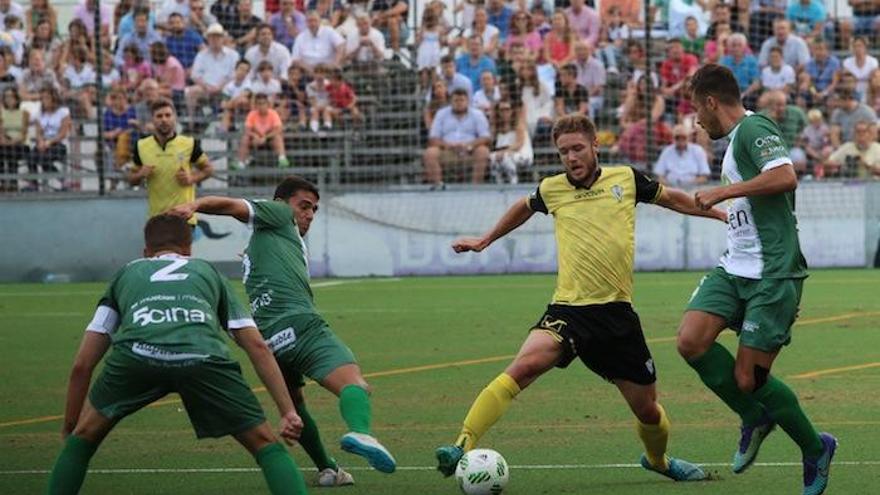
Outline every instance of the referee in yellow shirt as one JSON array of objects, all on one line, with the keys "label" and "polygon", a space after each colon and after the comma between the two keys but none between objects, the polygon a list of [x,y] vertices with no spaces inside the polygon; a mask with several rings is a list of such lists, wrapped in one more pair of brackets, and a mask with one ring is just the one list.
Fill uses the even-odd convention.
[{"label": "referee in yellow shirt", "polygon": [[[152,118],[155,129],[154,133],[138,140],[133,151],[133,161],[135,168],[127,174],[130,185],[138,185],[145,181],[148,194],[149,218],[164,212],[175,206],[195,200],[195,186],[212,175],[213,169],[206,154],[202,151],[199,139],[176,134],[177,116],[173,103],[167,99],[158,99],[151,103]],[[196,226],[196,219],[194,215],[189,221],[190,225]]]},{"label": "referee in yellow shirt", "polygon": [[632,167],[602,168],[598,166],[596,129],[592,121],[579,113],[560,118],[554,125],[552,137],[566,172],[544,179],[534,193],[511,206],[494,227],[482,237],[458,239],[452,246],[456,252],[479,252],[524,223],[536,212],[553,215],[558,253],[558,279],[553,299],[544,314],[532,328],[513,362],[480,393],[468,412],[456,443],[437,448],[438,469],[446,476],[452,475],[459,460],[504,413],[516,395],[553,367],[565,368],[577,357],[591,370],[616,386],[637,418],[637,430],[646,450],[640,461],[643,467],[678,481],[706,480],[706,474],[695,464],[666,456],[669,421],[657,400],[655,367],[638,318],[631,305],[636,206],[638,202],[653,203],[688,215],[703,216],[725,221],[727,215],[719,209],[701,210],[689,194],[661,185]]}]

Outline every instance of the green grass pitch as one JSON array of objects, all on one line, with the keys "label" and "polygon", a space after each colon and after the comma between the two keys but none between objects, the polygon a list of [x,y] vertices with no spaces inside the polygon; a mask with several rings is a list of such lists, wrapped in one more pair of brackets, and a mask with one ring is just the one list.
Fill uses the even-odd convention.
[{"label": "green grass pitch", "polygon": [[[503,369],[550,297],[555,279],[546,275],[347,281],[316,284],[317,306],[358,357],[374,389],[374,422],[377,436],[396,453],[401,470],[390,476],[365,470],[365,462],[339,451],[338,440],[344,429],[333,396],[311,384],[305,391],[328,446],[343,466],[352,468],[358,486],[342,490],[345,494],[456,494],[455,483],[432,471],[434,446],[453,440],[467,408],[480,389]],[[636,275],[636,304],[658,368],[660,398],[672,418],[671,454],[712,465],[720,480],[683,486],[633,467],[641,451],[631,415],[614,387],[601,381],[576,362],[566,370],[554,370],[519,396],[503,420],[483,439],[481,446],[499,450],[512,466],[509,494],[800,494],[800,453],[779,429],[767,440],[755,468],[736,477],[727,468],[738,438],[738,420],[701,383],[675,352],[674,336],[682,310],[701,273],[654,273]],[[832,432],[841,440],[828,494],[880,494],[880,335],[878,331],[880,272],[864,270],[815,271],[806,283],[799,323],[794,329],[793,344],[783,351],[773,372],[793,386],[806,410],[821,429]],[[68,369],[103,284],[1,285],[0,294],[0,494],[39,493],[61,444],[59,432]],[[251,458],[230,438],[197,442],[179,403],[171,402],[144,410],[120,423],[96,454],[87,477],[83,493],[138,494],[264,493],[264,483]],[[257,393],[274,423],[277,417],[266,393]],[[301,449],[291,449],[302,467],[312,467]],[[250,384],[259,386],[249,365],[244,365]],[[727,332],[721,342],[732,347],[736,340]]]}]

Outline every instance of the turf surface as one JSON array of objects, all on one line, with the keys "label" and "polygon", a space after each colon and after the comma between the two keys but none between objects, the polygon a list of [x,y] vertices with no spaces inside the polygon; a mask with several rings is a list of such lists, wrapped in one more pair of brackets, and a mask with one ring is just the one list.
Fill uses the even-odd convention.
[{"label": "turf surface", "polygon": [[[320,309],[358,357],[374,389],[375,434],[394,451],[402,470],[390,476],[364,470],[367,464],[338,450],[338,437],[345,432],[333,396],[313,385],[305,391],[328,446],[343,466],[354,468],[358,486],[342,491],[347,494],[456,494],[455,483],[431,471],[433,447],[453,440],[467,408],[480,389],[502,369],[542,310],[553,288],[551,275],[422,278],[317,283],[316,296]],[[513,466],[509,494],[800,494],[800,454],[779,429],[766,441],[759,463],[744,475],[733,476],[727,467],[738,437],[737,420],[701,383],[675,352],[674,337],[681,311],[701,273],[655,273],[636,276],[636,303],[658,368],[661,399],[672,419],[671,454],[699,462],[717,463],[718,481],[683,486],[633,467],[641,452],[631,415],[615,390],[574,362],[568,370],[554,370],[521,395],[504,418],[480,444],[501,451]],[[783,351],[773,372],[786,378],[820,428],[834,433],[841,440],[828,494],[879,493],[880,479],[880,336],[875,322],[880,318],[880,272],[857,270],[815,271],[806,284],[800,319],[791,346]],[[60,444],[59,430],[68,370],[84,327],[104,286],[100,284],[0,285],[0,494],[39,493]],[[196,441],[181,405],[171,396],[162,404],[146,409],[120,423],[92,460],[93,473],[88,476],[82,493],[119,494],[265,493],[264,483],[251,458],[231,439]],[[274,423],[277,417],[266,393],[257,394]],[[310,467],[307,457],[297,447],[292,450],[301,466]],[[244,366],[251,385],[259,386],[248,364]],[[734,346],[734,336],[726,334],[722,343]]]}]

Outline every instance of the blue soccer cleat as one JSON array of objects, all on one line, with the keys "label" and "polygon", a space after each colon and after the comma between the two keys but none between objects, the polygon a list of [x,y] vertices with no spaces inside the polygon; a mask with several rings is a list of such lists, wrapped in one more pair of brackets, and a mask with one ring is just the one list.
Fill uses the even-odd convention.
[{"label": "blue soccer cleat", "polygon": [[823,444],[823,452],[817,459],[803,459],[804,473],[803,471],[804,487],[803,495],[821,495],[827,487],[829,479],[831,461],[835,453],[838,443],[836,438],[827,433],[821,433],[820,438]]},{"label": "blue soccer cleat", "polygon": [[738,449],[734,456],[732,468],[733,472],[737,474],[743,473],[753,463],[756,458],[762,443],[767,436],[772,432],[776,425],[769,417],[763,423],[752,426],[741,425],[741,437]]},{"label": "blue soccer cleat", "polygon": [[675,458],[667,457],[667,469],[664,471],[656,468],[650,463],[645,454],[642,454],[640,461],[643,468],[658,473],[675,481],[703,481],[709,479],[709,476],[698,466],[687,461]]},{"label": "blue soccer cleat", "polygon": [[446,478],[454,474],[458,463],[464,454],[463,450],[460,446],[452,445],[442,446],[436,449],[435,453],[438,463],[437,470],[441,472]]},{"label": "blue soccer cleat", "polygon": [[372,468],[384,473],[393,473],[396,468],[396,461],[389,451],[371,435],[353,432],[349,432],[344,435],[340,442],[342,450],[366,458]]}]

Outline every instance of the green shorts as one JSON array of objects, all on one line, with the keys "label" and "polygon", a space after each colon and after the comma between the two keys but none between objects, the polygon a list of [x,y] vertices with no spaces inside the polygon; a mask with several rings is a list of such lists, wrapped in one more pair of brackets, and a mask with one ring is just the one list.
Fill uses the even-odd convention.
[{"label": "green shorts", "polygon": [[217,437],[244,432],[261,424],[266,420],[263,411],[254,394],[243,378],[239,364],[233,361],[216,359],[171,364],[137,357],[124,349],[115,348],[107,358],[102,371],[91,387],[89,399],[98,412],[116,422],[174,391],[179,394],[198,438]]},{"label": "green shorts", "polygon": [[725,319],[729,327],[738,333],[741,345],[767,352],[775,352],[791,341],[791,328],[797,316],[803,285],[803,278],[779,278],[749,279],[728,274],[723,268],[717,267],[703,278],[691,297],[687,310],[701,311],[717,315]]},{"label": "green shorts", "polygon": [[314,314],[290,315],[274,326],[281,329],[273,332],[267,341],[274,353],[288,385],[304,386],[304,376],[319,382],[340,366],[357,362],[352,352],[334,333],[320,315]]}]

